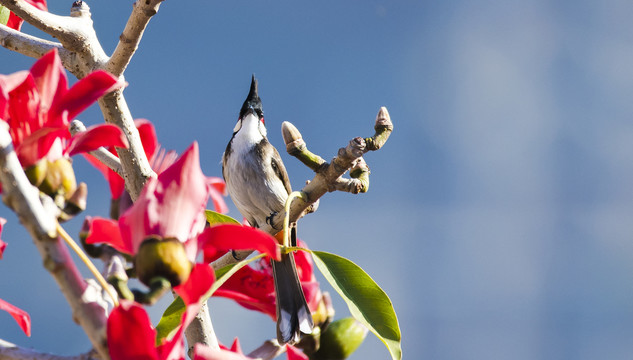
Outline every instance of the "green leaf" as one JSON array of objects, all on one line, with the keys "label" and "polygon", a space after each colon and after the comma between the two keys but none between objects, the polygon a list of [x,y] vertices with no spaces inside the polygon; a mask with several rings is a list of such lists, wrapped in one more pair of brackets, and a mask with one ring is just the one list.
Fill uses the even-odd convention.
[{"label": "green leaf", "polygon": [[184,302],[181,297],[177,297],[168,307],[164,312],[156,328],[157,333],[156,340],[156,346],[160,345],[163,339],[171,337],[176,331],[181,324],[182,316],[186,308]]},{"label": "green leaf", "polygon": [[5,25],[6,25],[9,19],[10,14],[10,10],[7,8],[0,5],[0,24]]},{"label": "green leaf", "polygon": [[[159,345],[162,341],[162,339],[169,338],[176,332],[181,323],[182,316],[186,310],[186,306],[181,298],[177,297],[168,307],[164,312],[156,327],[157,335],[156,341]],[[265,254],[258,254],[258,255],[241,261],[235,264],[231,264],[215,271],[216,279],[215,281],[207,293],[202,297],[201,302],[203,303],[207,301],[219,287],[241,268],[256,260],[265,256]]]},{"label": "green leaf", "polygon": [[398,360],[402,359],[401,336],[397,317],[391,301],[387,295],[363,269],[349,260],[334,254],[318,251],[311,251],[317,266],[324,276],[346,302],[353,317],[369,328],[387,347],[393,360]]},{"label": "green leaf", "polygon": [[221,224],[225,223],[242,225],[241,224],[238,220],[237,220],[229,216],[210,210],[206,209],[205,212],[206,218],[210,225]]}]

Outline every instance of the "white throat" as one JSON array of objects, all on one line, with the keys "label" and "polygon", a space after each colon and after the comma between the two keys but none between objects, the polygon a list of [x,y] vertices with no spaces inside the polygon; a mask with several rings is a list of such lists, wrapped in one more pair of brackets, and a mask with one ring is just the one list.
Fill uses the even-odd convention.
[{"label": "white throat", "polygon": [[[232,150],[238,153],[242,153],[249,150],[254,146],[261,142],[266,136],[266,128],[256,115],[252,114],[247,114],[241,121],[241,126],[235,135],[232,142]],[[240,124],[238,120],[238,127]]]}]

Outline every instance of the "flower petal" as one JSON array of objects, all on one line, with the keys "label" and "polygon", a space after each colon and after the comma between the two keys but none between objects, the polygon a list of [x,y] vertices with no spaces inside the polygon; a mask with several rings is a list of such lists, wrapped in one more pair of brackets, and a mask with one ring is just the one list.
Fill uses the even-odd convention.
[{"label": "flower petal", "polygon": [[230,349],[229,350],[236,353],[243,354],[239,340],[237,337],[235,337]]},{"label": "flower petal", "polygon": [[216,257],[217,254],[233,250],[256,250],[267,255],[276,260],[281,260],[281,253],[277,242],[274,237],[258,229],[234,224],[222,224],[206,228],[198,237],[199,246],[203,249],[204,253],[205,262]]},{"label": "flower petal", "polygon": [[116,360],[143,359],[158,359],[158,353],[155,347],[155,342],[156,332],[152,327],[149,317],[143,308],[134,302],[122,299],[119,306],[115,307],[109,317],[107,323],[107,341],[111,359]]},{"label": "flower petal", "polygon": [[308,356],[297,348],[291,345],[287,345],[286,349],[287,351],[287,359],[290,360],[309,360]]},{"label": "flower petal", "polygon": [[112,199],[119,199],[123,193],[125,189],[124,184],[125,186],[124,180],[121,176],[112,170],[95,157],[89,154],[83,154],[87,161],[91,164],[98,170],[101,172],[108,183],[110,188]]},{"label": "flower petal", "polygon": [[136,119],[134,122],[136,127],[139,132],[140,138],[147,158],[151,160],[159,147],[157,137],[154,126],[149,120],[145,119]]},{"label": "flower petal", "polygon": [[15,30],[20,30],[24,20],[19,17],[12,12],[9,14],[9,18],[7,22],[6,26]]},{"label": "flower petal", "polygon": [[16,147],[20,145],[24,138],[30,135],[43,126],[40,118],[39,109],[39,96],[34,79],[29,72],[22,82],[16,86],[9,92],[8,107],[8,113],[9,117],[8,121],[13,142]]},{"label": "flower petal", "polygon": [[[2,259],[4,250],[5,250],[7,244],[0,239],[0,259]],[[0,217],[0,233],[1,233],[3,228],[6,223],[7,220],[3,218]]]},{"label": "flower petal", "polygon": [[[69,121],[73,119],[80,113],[96,101],[102,96],[116,89],[123,87],[125,84],[110,74],[101,70],[97,70],[87,75],[76,83],[64,94],[62,98],[55,102],[52,106],[49,114],[49,118],[58,120],[64,111],[68,111],[67,120]],[[65,126],[68,124],[54,124],[60,126]]]},{"label": "flower petal", "polygon": [[15,320],[27,336],[31,337],[31,327],[30,316],[28,313],[1,299],[0,300],[0,309],[8,312]]},{"label": "flower petal", "polygon": [[92,151],[102,146],[106,147],[111,146],[126,148],[128,147],[128,142],[120,128],[118,126],[111,124],[102,124],[89,127],[86,131],[78,134],[73,137],[70,144],[66,149],[66,153],[70,156],[80,153]]},{"label": "flower petal", "polygon": [[47,4],[46,0],[26,0],[27,2],[35,7],[40,10],[46,11],[47,9]]},{"label": "flower petal", "polygon": [[64,68],[56,48],[48,52],[35,62],[30,71],[35,81],[36,86],[40,96],[40,107],[41,111],[48,111],[56,99],[60,99],[67,91],[67,80]]},{"label": "flower petal", "polygon": [[119,223],[113,220],[94,216],[90,222],[88,238],[86,238],[86,244],[107,244],[122,252],[129,254],[134,254],[135,252],[131,243],[125,241],[120,232]]},{"label": "flower petal", "polygon": [[[56,141],[60,138],[64,138],[69,136],[68,129],[63,128],[44,127],[39,129],[25,139],[20,145],[16,147],[16,152],[23,168],[27,168],[48,155]],[[61,147],[60,143],[57,159],[62,156]],[[53,160],[52,157],[48,160]]]},{"label": "flower petal", "polygon": [[234,300],[240,305],[247,309],[261,312],[268,315],[274,320],[276,320],[276,312],[274,282],[272,275],[272,270],[269,259],[264,258],[257,264],[264,265],[259,269],[255,269],[250,266],[246,266],[239,270],[232,276],[218,289],[213,294],[214,297],[222,297]]},{"label": "flower petal", "polygon": [[174,290],[183,300],[186,305],[190,305],[199,302],[201,297],[210,289],[215,280],[215,275],[213,269],[209,266],[205,264],[196,264],[191,271],[188,280],[184,283],[174,288]]},{"label": "flower petal", "polygon": [[6,115],[7,110],[8,112],[9,93],[18,86],[23,83],[30,74],[29,71],[24,70],[8,75],[0,75],[0,119],[7,120]]},{"label": "flower petal", "polygon": [[149,178],[138,197],[136,202],[119,217],[119,226],[121,233],[124,242],[131,244],[132,254],[136,253],[140,247],[141,243],[150,235],[162,235],[158,229],[158,224],[161,220],[156,209],[158,207],[156,198],[152,195],[158,184],[157,178]]},{"label": "flower petal", "polygon": [[195,141],[180,157],[174,164],[158,175],[159,185],[155,194],[158,206],[156,210],[159,217],[159,234],[166,236],[172,236],[184,241],[198,234],[204,227],[206,220],[204,213],[209,194],[207,180],[200,167],[198,145]]},{"label": "flower petal", "polygon": [[224,181],[220,178],[216,177],[208,177],[207,180],[210,187],[210,196],[213,202],[215,210],[220,213],[228,213],[228,207],[225,202],[223,196],[226,196],[226,185]]}]

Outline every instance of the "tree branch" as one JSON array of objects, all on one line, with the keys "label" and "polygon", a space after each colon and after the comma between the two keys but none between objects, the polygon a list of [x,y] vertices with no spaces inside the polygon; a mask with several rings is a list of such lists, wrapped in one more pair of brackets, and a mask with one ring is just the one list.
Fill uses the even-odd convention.
[{"label": "tree branch", "polygon": [[[369,183],[368,177],[369,169],[361,156],[367,152],[380,149],[384,144],[393,130],[393,126],[386,107],[381,107],[377,115],[374,128],[375,132],[374,136],[365,139],[358,137],[351,140],[347,147],[339,149],[338,153],[330,163],[325,162],[321,157],[310,152],[307,147],[299,131],[289,122],[282,123],[282,132],[288,153],[294,156],[316,172],[315,176],[301,191],[306,194],[307,202],[298,197],[291,205],[289,218],[291,223],[295,222],[309,211],[325,193],[338,190],[342,190],[357,193],[366,191]],[[244,259],[250,255],[253,251],[236,251],[227,253],[212,263],[211,266],[216,270]],[[276,234],[283,223],[285,212],[279,212],[272,220],[272,225],[264,224],[260,229],[272,235]],[[351,177],[359,177],[352,179],[341,179],[342,175],[353,167],[354,172]]]},{"label": "tree branch", "polygon": [[106,56],[98,41],[96,41],[96,35],[93,28],[89,10],[87,6],[80,3],[73,6],[73,10],[70,16],[62,16],[38,9],[23,0],[0,0],[0,4],[6,7],[18,16],[37,28],[50,35],[56,38],[63,44],[65,48],[80,53],[86,50],[86,45],[89,44],[92,51],[96,51],[103,60]]},{"label": "tree branch", "polygon": [[0,24],[0,45],[8,49],[30,57],[38,58],[54,48],[58,49],[61,58],[64,63],[70,63],[70,52],[66,50],[62,47],[62,44],[46,40],[30,35],[21,32]]},{"label": "tree branch", "polygon": [[119,42],[110,59],[104,68],[115,76],[121,76],[130,62],[132,57],[136,51],[141,40],[143,34],[150,20],[157,12],[163,0],[152,0],[148,1],[138,0],[133,4],[133,10],[120,37]]},{"label": "tree branch", "polygon": [[5,360],[101,360],[96,352],[93,350],[87,353],[75,356],[61,356],[45,353],[38,352],[31,349],[23,348],[9,342],[0,339],[0,359]]},{"label": "tree branch", "polygon": [[265,341],[262,345],[251,352],[247,355],[249,358],[265,360],[271,360],[287,351],[285,346],[280,346],[276,339],[272,339],[274,340],[269,340]]},{"label": "tree branch", "polygon": [[151,177],[156,175],[152,169],[146,156],[143,147],[139,134],[122,92],[124,91],[120,89],[112,92],[100,98],[98,102],[102,112],[107,122],[119,126],[128,139],[129,149],[116,148],[123,170],[123,176],[125,181],[126,189],[134,202],[137,199],[146,181]]},{"label": "tree branch", "polygon": [[[120,161],[119,159],[103,147],[101,147],[88,153],[92,155],[119,175],[123,176],[123,172]],[[70,134],[74,136],[79,133],[86,131],[85,125],[80,121],[75,119],[71,123],[69,127]]]},{"label": "tree branch", "polygon": [[89,302],[84,300],[84,295],[88,287],[75,265],[66,247],[57,234],[55,218],[46,211],[40,200],[39,191],[31,185],[24,172],[13,148],[7,124],[1,121],[0,126],[0,178],[3,188],[3,200],[18,216],[21,222],[29,232],[42,257],[44,265],[56,281],[70,306],[74,319],[84,330],[95,348],[103,359],[109,358],[106,342],[106,315],[104,309],[96,302]]},{"label": "tree branch", "polygon": [[185,335],[188,345],[188,354],[191,359],[195,358],[193,355],[195,344],[198,343],[204,344],[214,349],[219,350],[219,343],[216,336],[210,316],[207,302],[205,301],[202,305],[197,315],[185,330]]}]

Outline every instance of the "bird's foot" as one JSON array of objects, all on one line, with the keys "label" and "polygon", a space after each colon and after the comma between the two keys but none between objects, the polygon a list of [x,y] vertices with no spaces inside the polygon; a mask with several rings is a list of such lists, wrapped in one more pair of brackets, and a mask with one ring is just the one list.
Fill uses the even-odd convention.
[{"label": "bird's foot", "polygon": [[273,229],[280,230],[276,228],[275,228],[273,224],[273,221],[274,217],[279,213],[277,212],[272,212],[265,220],[267,224],[269,224]]}]

